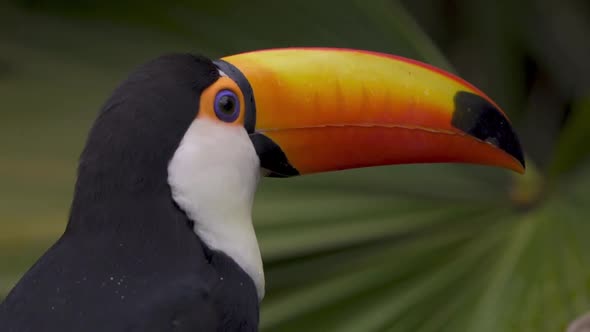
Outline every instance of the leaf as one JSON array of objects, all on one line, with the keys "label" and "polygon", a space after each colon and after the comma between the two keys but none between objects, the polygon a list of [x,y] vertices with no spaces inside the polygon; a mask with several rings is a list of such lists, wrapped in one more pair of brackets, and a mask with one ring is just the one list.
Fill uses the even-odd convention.
[{"label": "leaf", "polygon": [[570,1],[556,2],[544,0],[540,1],[532,1],[528,9],[529,14],[522,16],[524,40],[531,53],[535,55],[539,65],[553,77],[553,82],[558,86],[560,95],[568,97],[579,97],[588,92],[590,85],[590,47],[584,32],[590,30],[590,7],[586,1]]},{"label": "leaf", "polygon": [[576,101],[572,107],[571,115],[562,130],[562,134],[558,142],[550,171],[554,176],[567,171],[573,168],[587,157],[590,152],[590,147],[587,143],[590,139],[590,107],[590,95]]},{"label": "leaf", "polygon": [[[377,0],[370,2],[358,0],[355,4],[371,19],[369,20],[381,27],[384,36],[389,38],[396,36],[414,47],[417,53],[429,63],[450,72],[454,72],[453,67],[446,58],[434,44],[430,38],[416,22],[398,0]],[[389,45],[396,45],[399,39],[392,39]]]},{"label": "leaf", "polygon": [[[272,263],[267,269],[271,288],[263,310],[263,327],[269,331],[307,330],[317,328],[322,330],[381,331],[429,330],[444,331],[553,331],[563,329],[567,323],[590,306],[590,258],[585,254],[590,246],[583,238],[590,226],[578,217],[584,211],[579,209],[588,203],[588,198],[580,196],[575,189],[584,187],[590,179],[586,177],[576,188],[565,187],[547,199],[544,204],[524,213],[506,211],[502,213],[491,207],[487,213],[458,217],[471,225],[471,231],[462,223],[441,219],[444,230],[426,232],[426,228],[418,223],[414,226],[420,229],[414,236],[394,238],[375,251],[369,243],[324,256],[318,251],[299,260]],[[453,312],[445,311],[447,302],[458,307]],[[447,209],[439,206],[440,216],[431,218],[434,223]],[[459,229],[467,232],[462,236],[448,238],[449,234],[460,234]],[[280,282],[281,286],[275,294],[272,285]],[[285,278],[290,281],[284,284],[277,278]],[[309,265],[317,258],[318,266]],[[575,195],[577,199],[570,200],[568,195]],[[357,223],[362,224],[366,221],[358,218]],[[356,262],[364,262],[363,269]]]}]

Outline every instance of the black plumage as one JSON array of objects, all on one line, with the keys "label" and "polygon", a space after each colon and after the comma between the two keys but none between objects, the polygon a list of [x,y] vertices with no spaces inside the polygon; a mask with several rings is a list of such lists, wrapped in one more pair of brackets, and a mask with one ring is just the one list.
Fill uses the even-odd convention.
[{"label": "black plumage", "polygon": [[190,55],[169,55],[157,59],[137,69],[113,94],[101,110],[92,128],[80,160],[77,181],[68,225],[63,235],[24,276],[0,306],[0,330],[4,332],[61,331],[256,331],[258,323],[258,299],[254,282],[228,255],[208,249],[192,230],[192,222],[173,200],[167,180],[167,166],[183,136],[198,112],[200,93],[219,78],[218,70],[208,58]]}]

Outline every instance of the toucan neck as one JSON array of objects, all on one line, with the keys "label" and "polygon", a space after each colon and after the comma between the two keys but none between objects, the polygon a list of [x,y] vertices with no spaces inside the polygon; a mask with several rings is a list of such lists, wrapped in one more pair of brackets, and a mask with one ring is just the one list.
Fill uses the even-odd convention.
[{"label": "toucan neck", "polygon": [[125,234],[124,230],[128,229],[132,232],[140,229],[145,232],[151,229],[158,232],[166,231],[170,226],[171,219],[178,219],[186,225],[189,221],[185,213],[177,207],[171,196],[170,188],[166,181],[166,165],[161,166],[162,170],[158,170],[157,164],[150,167],[144,163],[136,172],[127,171],[134,168],[124,163],[119,167],[95,160],[89,163],[82,159],[80,166],[73,199],[68,226],[68,231],[88,232],[93,234],[116,233]]},{"label": "toucan neck", "polygon": [[204,119],[200,119],[193,122],[183,138],[168,166],[168,181],[172,190],[172,197],[181,209],[186,212],[189,218],[194,221],[194,230],[198,237],[210,248],[224,253],[235,261],[255,282],[260,300],[264,295],[264,277],[261,256],[252,221],[252,206],[260,175],[259,159],[245,129],[235,126],[228,126]]}]

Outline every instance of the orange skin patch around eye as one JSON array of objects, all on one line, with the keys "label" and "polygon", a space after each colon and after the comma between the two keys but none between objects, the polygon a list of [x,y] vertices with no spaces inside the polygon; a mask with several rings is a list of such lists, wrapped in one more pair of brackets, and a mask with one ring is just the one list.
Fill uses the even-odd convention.
[{"label": "orange skin patch around eye", "polygon": [[[237,84],[231,78],[222,75],[217,81],[203,91],[200,98],[199,112],[196,119],[205,118],[223,123],[229,125],[237,125],[242,126],[244,125],[245,111],[244,106],[245,104],[243,95]],[[239,100],[240,113],[235,121],[230,123],[220,120],[216,115],[214,106],[216,95],[222,90],[229,90],[235,93]]]}]

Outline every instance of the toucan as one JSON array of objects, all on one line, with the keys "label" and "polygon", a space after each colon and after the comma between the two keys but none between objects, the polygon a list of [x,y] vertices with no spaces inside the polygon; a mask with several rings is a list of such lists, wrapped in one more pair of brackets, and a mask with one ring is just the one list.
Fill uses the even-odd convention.
[{"label": "toucan", "polygon": [[22,277],[0,306],[0,330],[4,332],[66,331],[257,331],[259,323],[259,306],[266,292],[263,264],[252,221],[252,205],[260,177],[284,177],[381,165],[441,162],[453,162],[491,165],[524,173],[525,163],[519,139],[506,115],[488,96],[464,80],[429,65],[401,57],[361,50],[325,48],[284,48],[248,52],[213,60],[201,55],[181,54],[164,55],[139,67],[117,87],[98,113],[80,158],[69,220],[62,236]]}]

